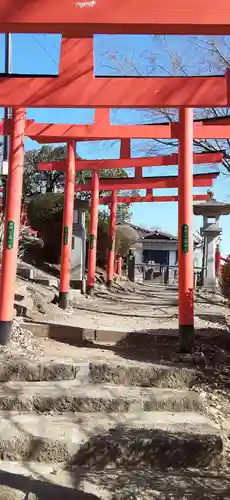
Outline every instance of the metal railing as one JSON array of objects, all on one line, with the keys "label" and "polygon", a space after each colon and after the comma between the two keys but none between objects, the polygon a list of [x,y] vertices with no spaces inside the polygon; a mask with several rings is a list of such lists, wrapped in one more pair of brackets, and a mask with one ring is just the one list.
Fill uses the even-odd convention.
[{"label": "metal railing", "polygon": [[[159,284],[166,285],[178,285],[178,265],[170,266],[172,265],[150,264],[144,263],[142,264],[135,264],[134,269],[134,281],[137,282],[154,281]],[[202,267],[194,267],[194,287],[198,286],[202,284],[202,275],[204,271]]]}]

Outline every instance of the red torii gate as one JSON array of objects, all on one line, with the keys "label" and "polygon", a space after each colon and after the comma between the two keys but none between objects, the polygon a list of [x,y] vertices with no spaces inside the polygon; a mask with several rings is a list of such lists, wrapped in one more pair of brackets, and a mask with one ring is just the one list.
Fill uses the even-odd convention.
[{"label": "red torii gate", "polygon": [[[143,161],[153,165],[161,164],[162,165],[174,164],[178,159],[178,154],[149,158],[109,160],[75,160],[75,168],[80,170],[85,169],[94,171],[93,180],[85,185],[77,185],[75,191],[83,191],[92,190],[92,204],[91,208],[88,267],[88,274],[87,289],[90,294],[93,292],[95,279],[97,228],[98,222],[98,207],[99,203],[106,203],[106,198],[99,199],[99,189],[112,190],[110,217],[110,232],[109,236],[110,242],[108,258],[107,279],[108,286],[111,286],[114,272],[115,228],[116,224],[116,216],[118,199],[116,190],[121,190],[127,188],[137,189],[142,187],[147,189],[147,193],[146,197],[137,197],[133,199],[136,201],[156,201],[160,198],[163,201],[175,201],[177,197],[153,197],[149,192],[153,188],[174,188],[178,187],[178,180],[177,176],[156,177],[143,177],[142,172]],[[135,177],[103,179],[99,180],[98,174],[101,168],[107,169],[112,168],[123,168],[127,164],[135,169]],[[62,289],[62,277],[65,272],[65,282],[69,283],[70,279],[67,267],[64,267],[64,260],[61,258],[60,281],[60,287],[59,306],[66,308],[68,301],[68,288],[65,286],[65,293]],[[211,186],[213,181],[219,174],[217,171],[203,174],[197,174],[193,176],[193,185],[197,187],[207,186]],[[39,162],[38,167],[39,171],[56,170],[62,171],[68,169],[68,162],[64,161],[53,162]],[[199,164],[210,161],[219,162],[223,159],[223,153],[210,153],[204,154],[193,154],[194,163]],[[121,154],[128,157],[130,154],[130,143],[123,141]],[[68,226],[67,214],[64,209],[63,226],[68,228],[69,233],[72,229]],[[198,195],[198,199],[207,199],[206,195]],[[130,203],[132,199],[126,197],[125,202]],[[65,247],[62,241],[62,256]],[[68,261],[70,261],[71,255],[69,255]]]},{"label": "red torii gate", "polygon": [[[31,120],[27,120],[25,128],[26,134],[30,134],[32,126],[38,128],[35,130],[36,139],[42,142],[46,142],[48,138],[45,133],[44,135],[45,129],[49,130],[49,124],[42,125],[42,131],[41,128],[41,124],[36,124]],[[69,170],[67,175],[66,171],[66,177],[68,174],[68,182],[66,182],[66,186],[69,186],[68,192],[70,193],[70,187],[72,183],[69,179],[73,179],[75,167],[75,156],[74,158],[75,141],[68,141]],[[71,197],[69,193],[65,198],[68,202],[66,200],[65,206],[64,213],[68,212],[68,226],[72,228],[72,215],[71,217],[72,209],[71,203],[70,201],[73,195],[73,191]],[[123,139],[121,142],[121,155],[124,157],[128,157],[129,161],[131,161],[130,156],[130,139]],[[68,245],[66,245],[64,252],[62,256],[62,269],[68,269],[69,255]],[[219,131],[221,127],[221,137],[226,136],[226,125],[222,126],[211,125],[213,135],[220,135]],[[65,279],[61,280],[60,293],[60,297],[64,296],[62,297],[65,303],[66,291],[68,289],[68,285]],[[108,117],[108,110],[97,110],[97,116],[99,116],[99,120],[105,127],[105,118]],[[209,126],[202,123],[198,123],[192,124],[193,129],[196,125],[200,131],[203,127],[204,132],[203,135],[206,135],[206,130],[210,130]],[[10,121],[6,121],[3,128],[5,133],[10,133],[11,129],[15,130]],[[16,178],[16,188],[15,185],[13,191],[17,190],[18,186],[20,187],[20,182],[18,185],[18,181]],[[9,310],[9,305],[7,310],[7,308],[8,300],[7,304],[2,303],[5,308],[4,313],[6,317],[5,311]],[[60,141],[60,136],[51,138],[56,141],[54,142]],[[63,239],[66,227],[63,221]],[[139,165],[136,169],[136,172],[141,172],[141,168]],[[5,287],[7,287],[7,281],[9,284],[10,277],[8,276],[9,280],[5,280]],[[69,274],[63,271],[62,276],[66,276]],[[202,156],[205,162],[207,160],[207,156]],[[119,131],[125,130],[125,127],[121,127]],[[153,126],[155,130],[157,136],[157,130],[156,126]],[[1,316],[1,302],[0,304],[0,318]],[[90,127],[93,127],[97,125],[87,127],[90,132]],[[11,203],[14,197],[10,196]],[[134,126],[137,134],[137,127]],[[142,130],[142,126],[139,126],[139,129]],[[15,208],[16,205],[14,205],[14,211],[16,211]],[[14,258],[11,252],[11,258]],[[140,131],[138,135],[142,136],[141,135]],[[218,157],[219,161],[222,158]],[[3,266],[4,264],[4,258],[3,260]],[[11,271],[13,268],[11,265]],[[4,281],[2,285],[4,287]],[[9,128],[6,130],[7,126]],[[16,170],[14,168],[13,172]],[[6,247],[6,252],[8,250]],[[41,137],[38,135],[41,134]],[[9,294],[6,295],[9,297]],[[35,138],[35,136],[31,137]],[[12,171],[11,174],[12,177]],[[9,317],[9,311],[8,314]],[[4,328],[4,322],[3,325]]]},{"label": "red torii gate", "polygon": [[[70,279],[71,246],[72,224],[72,217],[74,190],[73,164],[69,165],[69,148],[68,151],[68,160],[50,163],[38,163],[38,170],[53,170],[57,169],[66,171],[66,177],[64,199],[65,199],[63,215],[63,234],[61,252],[60,281],[59,300],[59,306],[65,309],[68,305],[68,295]],[[134,159],[130,158],[130,140],[124,139],[121,143],[121,159],[91,162],[78,159],[75,160],[75,168],[80,170],[85,168],[99,171],[100,168],[123,168],[125,165],[135,167],[135,172],[138,177],[142,176],[142,169],[143,161],[146,165],[157,164],[171,165],[179,160],[177,154],[155,158],[146,158]],[[96,245],[91,244],[89,247],[88,270],[88,292],[92,293],[94,287],[96,260]],[[223,153],[212,153],[202,154],[193,154],[194,163],[198,164],[208,162],[220,162],[223,158]],[[98,207],[94,209],[96,201],[93,192],[90,224],[91,230],[91,242],[96,241],[98,220]],[[112,265],[112,259],[114,259],[114,242],[108,258],[109,266],[108,275],[113,274]],[[97,110],[97,118],[102,119],[107,118],[107,111],[101,110]],[[34,124],[37,129],[41,128],[41,124]],[[114,211],[113,206],[111,209],[111,218]],[[108,281],[110,284],[111,280],[109,277]],[[74,148],[74,141],[71,150]],[[201,179],[201,185],[204,185]],[[9,125],[9,121],[6,125]]]},{"label": "red torii gate", "polygon": [[[119,184],[114,183],[108,184],[102,178],[99,182],[98,172],[94,171],[91,185],[76,186],[75,190],[80,191],[85,191],[91,187],[92,193],[92,200],[91,209],[89,247],[87,288],[89,295],[93,292],[95,281],[96,255],[96,250],[98,218],[98,208],[99,202],[103,203],[105,199],[99,199],[99,189],[112,190],[111,208],[110,215],[110,242],[108,259],[107,278],[107,283],[109,287],[111,286],[114,272],[115,242],[116,213],[118,200],[116,190],[129,187],[134,188],[134,183],[132,182],[123,185],[122,180],[133,181],[132,178],[117,179],[121,183]],[[134,179],[136,183],[135,187],[140,187],[140,181],[143,181],[141,187],[151,186],[156,188],[161,187],[178,187],[178,184],[174,181],[178,179],[175,175],[174,178],[167,177],[162,181],[163,178],[153,178],[147,183],[147,178],[140,179],[138,180]],[[195,186],[211,186],[213,178],[217,177],[218,173],[212,173],[208,174],[204,174],[203,178],[201,173],[200,176],[197,180],[195,174],[193,184]],[[171,201],[170,196],[167,200],[165,196],[165,201]],[[158,197],[155,197],[156,202]]]},{"label": "red torii gate", "polygon": [[[12,113],[11,156],[9,175],[6,217],[6,227],[3,253],[0,310],[0,334],[1,342],[8,342],[10,334],[13,314],[13,299],[19,219],[22,180],[23,146],[25,127],[25,111],[21,107],[158,107],[179,107],[179,177],[178,181],[179,193],[179,316],[180,348],[184,351],[192,350],[194,342],[194,327],[191,232],[192,210],[192,164],[193,118],[192,107],[225,107],[229,105],[229,94],[228,90],[229,72],[224,76],[216,77],[137,78],[98,78],[93,75],[93,51],[92,39],[70,39],[62,39],[60,75],[56,77],[42,77],[14,76],[0,78],[0,106],[14,108]],[[4,31],[13,31],[13,26],[31,32],[35,27],[43,32],[47,26],[49,32],[60,31],[67,36],[79,35],[91,36],[93,32],[115,32],[151,32],[151,27],[155,26],[155,32],[162,33],[222,33],[229,31],[230,19],[230,10],[227,0],[220,0],[217,8],[213,0],[195,0],[195,4],[191,7],[187,0],[186,9],[183,0],[176,0],[176,5],[172,7],[169,0],[159,7],[157,0],[144,0],[144,4],[135,7],[134,0],[129,0],[125,8],[117,5],[114,0],[109,11],[105,5],[105,0],[94,2],[92,10],[84,7],[81,11],[81,2],[71,3],[61,2],[57,8],[55,0],[39,0],[31,6],[27,0],[20,0],[20,10],[13,0],[0,0],[0,24]],[[7,284],[7,278],[11,278],[9,288]],[[199,10],[199,19],[197,23],[197,10]],[[72,172],[74,172],[74,163],[72,159]],[[11,270],[6,279],[7,269]]]},{"label": "red torii gate", "polygon": [[[147,188],[146,192],[146,196],[118,196],[116,190],[113,190],[111,196],[103,197],[99,198],[99,204],[104,205],[110,205],[110,213],[109,236],[109,246],[107,266],[107,285],[110,289],[112,286],[113,278],[115,270],[115,247],[116,227],[116,223],[117,205],[120,203],[125,203],[129,204],[136,203],[157,202],[155,203],[164,202],[178,202],[178,196],[153,196],[151,191],[151,194]],[[209,198],[208,194],[203,194],[199,195],[193,195],[193,201],[207,201]],[[118,270],[117,272],[120,277],[121,273],[121,259],[119,258],[117,263],[118,265]]]},{"label": "red torii gate", "polygon": [[[114,219],[116,215],[117,207],[117,194],[113,195],[116,190],[146,188],[148,191],[153,188],[174,188],[178,187],[178,180],[177,176],[158,177],[147,178],[149,177],[127,178],[113,178],[108,181],[107,179],[99,179],[99,175],[97,171],[93,171],[92,181],[85,185],[76,185],[75,190],[78,191],[92,190],[91,203],[90,234],[89,239],[88,273],[87,288],[89,294],[93,293],[95,281],[96,257],[98,217],[99,197],[99,190],[112,191],[112,198],[110,224],[110,246],[108,258],[107,280],[108,286],[111,286],[112,278],[114,271],[115,237],[115,224]],[[213,181],[219,174],[218,172],[210,172],[212,173],[200,174],[195,174],[193,177],[193,186],[211,186]]]},{"label": "red torii gate", "polygon": [[[131,167],[135,169],[135,179],[118,179],[121,185],[120,189],[124,188],[125,180],[129,186],[133,181],[137,182],[137,188],[140,188],[142,183],[144,187],[149,188],[149,181],[151,187],[162,188],[178,187],[177,177],[147,178],[142,178],[142,165],[175,165],[178,161],[178,154],[148,158],[130,158],[130,140],[123,140],[121,144],[121,154],[122,158],[114,160],[81,160],[76,157],[75,164],[75,170],[82,170],[86,169],[98,172],[102,169],[109,169]],[[69,264],[71,257],[71,248],[66,246],[64,241],[62,241],[61,256],[59,303],[60,307],[66,308],[68,304],[68,293],[70,278],[70,269]],[[87,289],[91,293],[94,287],[96,259],[96,243],[92,244],[97,238],[98,213],[98,205],[95,210],[91,208],[91,217],[90,222],[91,232],[88,263],[88,285]],[[193,155],[193,160],[195,164],[220,162],[223,158],[223,153],[218,152],[216,153],[198,153]],[[65,160],[54,162],[39,162],[38,167],[39,171],[55,170],[67,172],[68,166],[68,162]],[[212,186],[212,180],[219,174],[215,173],[194,176],[194,186]],[[110,249],[108,257],[108,284],[111,285],[113,273],[114,249],[114,235],[110,235]],[[69,224],[72,216],[64,206],[63,222],[63,226],[70,235],[72,230]],[[70,187],[69,183],[65,183],[65,196],[70,200],[73,195],[73,191]],[[116,211],[117,201],[115,204],[114,194],[111,194],[115,205],[111,204],[111,219]],[[77,190],[85,191],[91,187],[87,185],[76,187]],[[110,219],[110,231],[112,231],[114,226],[114,221]],[[111,179],[112,186],[111,188],[114,192],[114,181],[117,179]],[[69,211],[73,205],[73,200],[69,202]],[[93,197],[92,206],[96,203],[93,192]],[[110,190],[110,186],[106,186],[106,189]],[[62,256],[67,252],[65,257]],[[164,200],[169,202],[169,199]]]},{"label": "red torii gate", "polygon": [[94,75],[93,38],[62,38],[60,61],[60,71],[58,76],[44,76],[34,77],[13,75],[0,77],[0,107],[7,107],[89,107],[103,107],[110,108],[114,107],[125,108],[129,107],[142,108],[155,107],[159,108],[166,107],[194,107],[198,108],[213,107],[225,107],[230,105],[230,99],[228,90],[230,74],[227,70],[224,76],[164,77],[98,77]]}]

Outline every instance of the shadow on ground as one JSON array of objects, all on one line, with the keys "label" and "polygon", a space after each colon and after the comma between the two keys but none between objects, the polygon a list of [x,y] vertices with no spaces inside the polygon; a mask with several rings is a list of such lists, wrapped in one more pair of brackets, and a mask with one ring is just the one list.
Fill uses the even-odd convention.
[{"label": "shadow on ground", "polygon": [[[230,484],[228,478],[224,476],[218,476],[214,477],[206,473],[194,473],[186,471],[178,472],[166,472],[154,471],[146,469],[142,471],[122,469],[124,470],[107,471],[103,475],[98,472],[88,474],[96,485],[100,484],[100,488],[107,492],[107,496],[100,497],[112,500],[181,500],[219,500],[224,499],[226,500],[230,498]],[[72,472],[72,479],[74,484],[77,484],[78,478],[74,476],[74,472]]]},{"label": "shadow on ground", "polygon": [[[99,500],[103,499],[110,500],[201,500],[229,500],[230,496],[230,483],[228,477],[223,475],[213,475],[206,472],[193,472],[188,471],[172,472],[163,472],[146,469],[142,471],[126,469],[118,470],[108,470],[104,473],[96,470],[94,471],[88,469],[82,470],[73,467],[69,472],[70,479],[73,489],[53,484],[42,478],[38,479],[33,479],[14,473],[1,472],[0,500],[49,500],[54,497],[57,500]],[[80,491],[81,486],[85,481],[98,491],[97,495]]]},{"label": "shadow on ground", "polygon": [[[197,384],[206,384],[209,390],[218,389],[230,391],[230,334],[226,326],[226,330],[222,328],[214,328],[196,329],[195,350],[193,354],[180,354],[179,349],[177,330],[164,329],[137,331],[129,333],[119,340],[116,345],[103,345],[103,349],[107,349],[112,351],[119,356],[128,360],[158,364],[164,364],[172,366],[194,369],[196,373],[196,378]],[[94,344],[95,348],[101,348],[101,344]]]},{"label": "shadow on ground", "polygon": [[[0,470],[1,481],[0,484],[0,500],[51,500],[53,497],[56,500],[99,500],[99,497],[89,493],[85,493],[84,491],[75,490],[79,488],[76,481],[76,489],[59,485],[60,484],[53,484],[42,477],[39,479],[35,479],[19,474],[6,472]],[[33,472],[31,469],[31,475]]]}]

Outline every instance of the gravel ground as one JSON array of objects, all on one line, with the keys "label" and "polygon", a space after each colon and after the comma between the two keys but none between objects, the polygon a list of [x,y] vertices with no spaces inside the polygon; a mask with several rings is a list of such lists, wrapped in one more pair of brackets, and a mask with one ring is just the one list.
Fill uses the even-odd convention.
[{"label": "gravel ground", "polygon": [[[170,289],[152,285],[131,285],[125,282],[121,285],[116,285],[111,293],[103,286],[96,286],[96,292],[94,298],[89,298],[79,295],[75,300],[71,302],[71,307],[66,311],[62,311],[56,306],[46,303],[43,295],[45,314],[39,316],[44,319],[49,322],[57,322],[61,324],[77,325],[82,328],[105,329],[111,329],[123,331],[140,331],[147,330],[151,331],[160,327],[169,330],[178,328],[178,303],[177,290],[174,288]],[[226,317],[228,310],[226,307],[226,303],[220,295],[215,295],[202,292],[202,295],[196,296],[196,311],[195,324],[196,328],[226,328]],[[39,297],[33,301],[39,303]]]},{"label": "gravel ground", "polygon": [[0,346],[0,356],[3,356],[6,360],[11,358],[18,357],[25,357],[28,359],[37,359],[44,355],[45,351],[44,346],[40,343],[38,339],[34,337],[30,332],[23,327],[22,328],[21,323],[14,319],[12,331],[11,342],[6,346]]}]

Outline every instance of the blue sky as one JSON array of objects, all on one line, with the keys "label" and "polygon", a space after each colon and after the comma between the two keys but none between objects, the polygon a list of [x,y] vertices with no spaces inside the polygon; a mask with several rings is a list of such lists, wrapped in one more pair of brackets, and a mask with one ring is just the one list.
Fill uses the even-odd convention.
[{"label": "blue sky", "polygon": [[[103,75],[115,75],[122,74],[134,76],[138,74],[147,76],[162,75],[166,76],[171,73],[204,74],[218,74],[224,71],[221,62],[210,48],[211,39],[196,39],[196,37],[185,37],[173,36],[165,37],[139,36],[96,36],[95,41],[95,73]],[[13,35],[13,72],[37,74],[57,74],[58,69],[60,42],[60,37],[56,35]],[[177,233],[177,203],[157,204],[141,203],[143,204],[133,204],[132,209],[134,223],[148,227],[160,227],[175,234]],[[41,122],[78,123],[92,123],[94,111],[89,109],[29,109],[27,116]],[[78,145],[78,153],[85,158],[119,158],[119,141],[101,141],[97,143],[83,143]],[[112,110],[111,119],[113,123],[147,123],[153,121],[162,120],[162,116],[147,110],[126,110]],[[149,141],[132,141],[132,156],[142,156],[171,153],[173,149],[168,147],[166,140],[161,144]],[[199,172],[209,169],[220,168],[222,174],[214,183],[215,198],[221,201],[230,202],[230,177],[222,167],[218,166],[195,167],[194,171]],[[230,240],[228,236],[230,228],[230,216],[221,218],[221,225],[223,229],[222,245],[222,252],[226,254],[230,253]],[[144,169],[145,175],[176,175],[178,167],[151,167]],[[224,56],[229,57],[228,38],[215,40]],[[4,72],[4,35],[0,35],[0,72]],[[39,146],[34,142],[26,139],[26,149],[33,149]],[[200,217],[194,217],[194,229],[198,230],[201,224]],[[154,194],[176,194],[175,190],[161,190]],[[195,189],[194,193],[204,193],[205,189]]]}]

